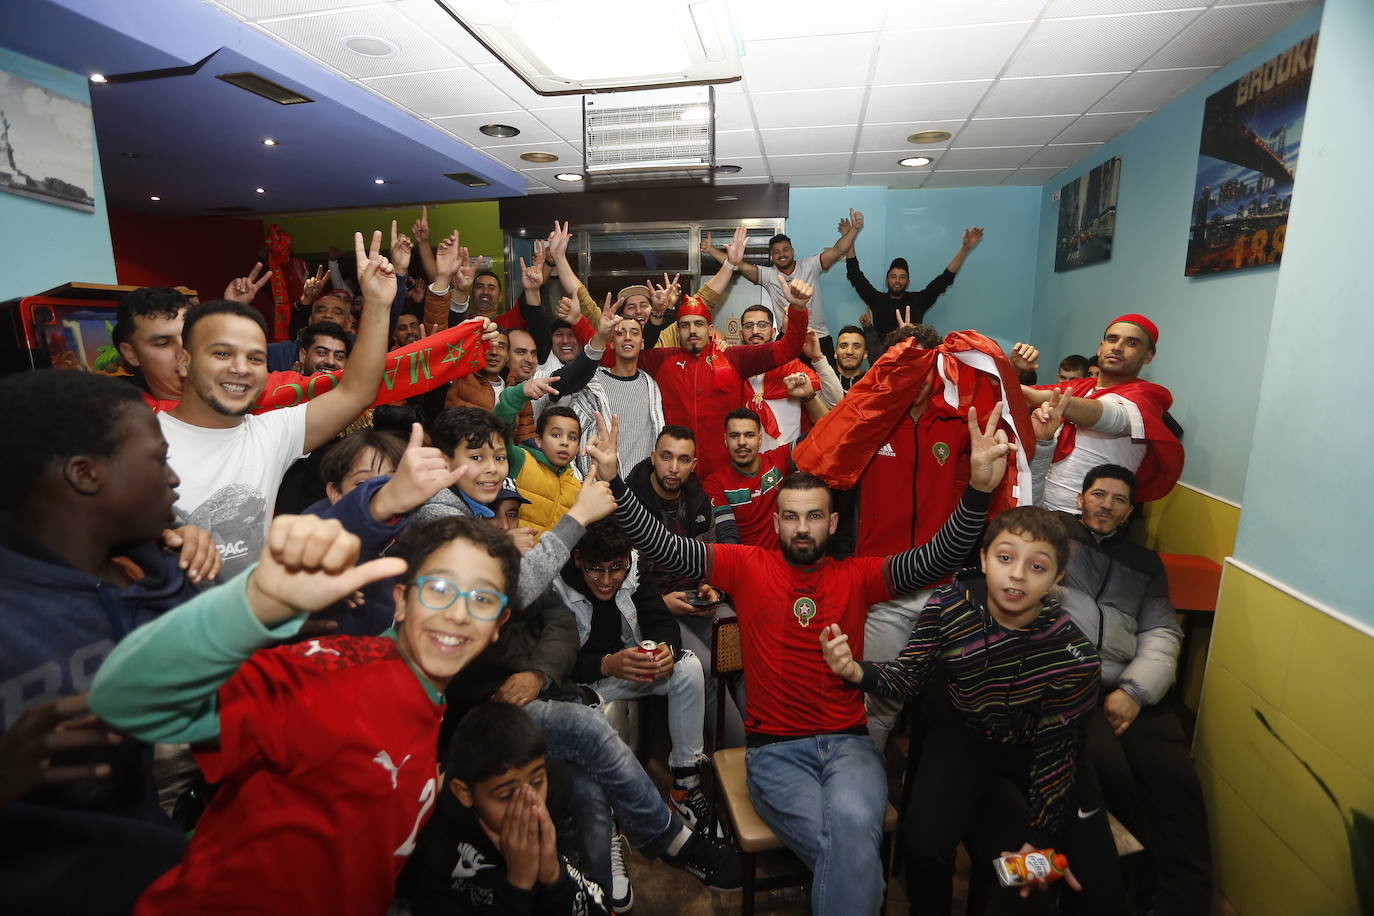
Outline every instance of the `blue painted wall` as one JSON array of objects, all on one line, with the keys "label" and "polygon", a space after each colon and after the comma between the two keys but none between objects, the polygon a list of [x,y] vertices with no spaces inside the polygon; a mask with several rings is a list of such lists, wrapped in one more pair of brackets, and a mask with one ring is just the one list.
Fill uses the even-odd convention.
[{"label": "blue painted wall", "polygon": [[[1037,272],[1033,337],[1052,373],[1059,359],[1073,352],[1092,356],[1107,322],[1126,311],[1144,313],[1158,324],[1161,338],[1157,356],[1143,375],[1170,388],[1175,398],[1172,413],[1185,429],[1186,463],[1182,481],[1233,501],[1240,501],[1244,487],[1279,267],[1257,267],[1212,277],[1188,278],[1183,275],[1203,108],[1206,97],[1257,65],[1319,29],[1321,10],[1309,13],[1056,178],[1043,189],[1039,212]],[[1109,262],[1060,273],[1053,270],[1058,203],[1051,198],[1056,189],[1115,155],[1123,158],[1114,249]],[[1295,200],[1308,193],[1307,179],[1322,166],[1307,146],[1312,128],[1310,117],[1304,135]],[[1358,109],[1352,101],[1346,116],[1369,118]]]},{"label": "blue painted wall", "polygon": [[[69,281],[116,283],[115,267],[98,154],[93,145],[95,210],[92,214],[7,193],[0,193],[0,236],[5,239],[11,255],[4,270],[0,270],[0,300],[37,293]],[[85,77],[0,48],[0,69],[42,87],[90,104],[88,85]]]},{"label": "blue painted wall", "polygon": [[[788,232],[799,255],[808,255],[837,241],[836,223],[851,207],[865,213],[865,227],[856,241],[856,251],[868,280],[881,290],[891,258],[901,256],[909,261],[912,286],[923,286],[944,269],[960,246],[963,228],[979,224],[987,231],[983,242],[970,254],[953,285],[926,317],[941,333],[973,327],[1006,343],[1027,339],[1030,332],[1035,272],[1035,249],[1040,189],[1033,187],[901,190],[867,187],[793,189],[789,196]],[[844,265],[836,263],[822,279],[822,292],[831,333],[846,323],[856,323],[864,307],[846,278]]]},{"label": "blue painted wall", "polygon": [[1374,147],[1374,59],[1368,51],[1374,38],[1374,5],[1367,0],[1328,0],[1325,6],[1286,248],[1278,280],[1258,404],[1261,421],[1254,432],[1236,551],[1238,558],[1336,609],[1374,626],[1374,603],[1368,578],[1369,525],[1374,509],[1368,478],[1368,460],[1374,449],[1367,342],[1374,283],[1368,260],[1369,150]]}]

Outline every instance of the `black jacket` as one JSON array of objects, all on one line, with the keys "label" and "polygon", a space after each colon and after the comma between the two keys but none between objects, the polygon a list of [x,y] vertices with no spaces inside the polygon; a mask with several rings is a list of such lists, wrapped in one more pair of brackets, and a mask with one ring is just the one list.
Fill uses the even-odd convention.
[{"label": "black jacket", "polygon": [[[673,534],[712,543],[716,541],[714,517],[710,501],[699,478],[694,473],[685,480],[680,498],[674,503],[665,502],[655,492],[651,483],[652,461],[646,458],[636,465],[625,479],[627,485],[645,508]],[[665,593],[694,590],[700,583],[690,578],[669,573],[656,563],[651,570]]]}]

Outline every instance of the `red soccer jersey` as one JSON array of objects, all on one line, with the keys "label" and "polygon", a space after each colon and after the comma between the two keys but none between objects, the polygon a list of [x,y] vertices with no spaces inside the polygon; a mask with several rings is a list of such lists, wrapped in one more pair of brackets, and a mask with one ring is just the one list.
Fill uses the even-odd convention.
[{"label": "red soccer jersey", "polygon": [[829,670],[823,656],[818,637],[823,627],[836,622],[847,635],[855,659],[863,658],[864,624],[870,605],[893,597],[885,575],[885,558],[824,559],[810,568],[790,564],[778,550],[744,545],[711,545],[706,580],[730,592],[739,619],[747,703],[744,726],[748,731],[777,736],[803,736],[841,731],[866,724],[863,694]]},{"label": "red soccer jersey", "polygon": [[196,754],[208,781],[223,783],[204,814],[183,862],[155,882],[138,901],[137,914],[271,913],[284,911],[375,916],[385,911],[394,897],[394,882],[436,800],[438,731],[443,709],[442,696],[421,681],[400,654],[393,640],[383,637],[333,637],[256,652],[219,691],[220,747]]},{"label": "red soccer jersey", "polygon": [[776,509],[777,489],[783,478],[792,471],[791,445],[784,445],[761,453],[759,473],[746,476],[729,463],[715,471],[705,480],[703,485],[717,519],[727,513],[732,513],[738,525],[741,543],[777,550],[779,541],[772,519]]}]

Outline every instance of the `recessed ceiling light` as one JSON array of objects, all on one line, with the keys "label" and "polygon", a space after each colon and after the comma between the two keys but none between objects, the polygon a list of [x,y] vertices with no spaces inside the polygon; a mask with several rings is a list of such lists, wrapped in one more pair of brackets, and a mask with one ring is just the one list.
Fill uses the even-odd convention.
[{"label": "recessed ceiling light", "polygon": [[578,173],[559,173],[554,177],[558,180],[566,182],[580,182],[584,180],[584,176]]},{"label": "recessed ceiling light", "polygon": [[107,78],[102,74],[98,73],[94,73],[89,76],[89,82],[99,84],[107,82]]},{"label": "recessed ceiling light", "polygon": [[396,55],[399,50],[397,46],[391,42],[375,36],[362,35],[347,36],[339,42],[347,50],[362,56],[375,59],[387,58]]},{"label": "recessed ceiling light", "polygon": [[534,151],[521,154],[520,158],[525,161],[535,163],[548,163],[558,161],[558,155],[549,152]]},{"label": "recessed ceiling light", "polygon": [[277,145],[277,141],[271,137],[262,139],[262,145],[271,147]]},{"label": "recessed ceiling light", "polygon": [[159,201],[161,200],[160,196],[155,196],[155,195],[148,198],[152,201]]},{"label": "recessed ceiling light", "polygon": [[374,184],[379,185],[385,184],[385,179],[381,178],[374,178]]},{"label": "recessed ceiling light", "polygon": [[265,194],[265,188],[259,187],[258,187],[254,190],[259,194]]},{"label": "recessed ceiling light", "polygon": [[488,124],[480,127],[479,131],[485,135],[498,138],[508,138],[518,136],[521,131],[517,128],[509,125],[499,124]]},{"label": "recessed ceiling light", "polygon": [[694,106],[683,110],[679,116],[679,120],[692,122],[695,121],[707,121],[710,117],[710,107],[704,106]]},{"label": "recessed ceiling light", "polygon": [[713,171],[720,173],[726,173],[731,174],[739,172],[743,169],[741,166],[733,164],[716,165]]},{"label": "recessed ceiling light", "polygon": [[899,160],[898,164],[904,167],[915,168],[930,164],[933,161],[928,157],[918,156],[916,157],[909,157]]},{"label": "recessed ceiling light", "polygon": [[915,133],[908,136],[907,142],[914,144],[930,144],[942,142],[949,140],[952,135],[949,131],[941,130],[928,130]]}]

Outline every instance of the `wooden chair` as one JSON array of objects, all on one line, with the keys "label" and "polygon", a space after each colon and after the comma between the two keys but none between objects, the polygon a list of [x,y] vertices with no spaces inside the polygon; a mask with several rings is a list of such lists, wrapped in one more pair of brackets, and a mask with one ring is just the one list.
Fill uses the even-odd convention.
[{"label": "wooden chair", "polygon": [[[787,851],[785,847],[756,811],[749,798],[744,748],[721,748],[724,716],[725,692],[742,674],[743,666],[737,617],[724,617],[713,620],[711,676],[717,680],[716,721],[712,760],[715,775],[714,802],[717,811],[723,811],[734,842],[741,854],[742,876],[742,915],[749,916],[754,913],[754,897],[757,891],[808,885],[811,879],[811,872],[797,860],[797,869],[784,874],[760,879],[757,875],[757,856],[770,851]],[[888,803],[884,821],[884,836],[881,849],[885,881],[889,871],[891,837],[897,826],[897,811]]]}]

